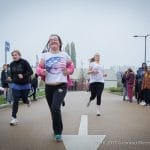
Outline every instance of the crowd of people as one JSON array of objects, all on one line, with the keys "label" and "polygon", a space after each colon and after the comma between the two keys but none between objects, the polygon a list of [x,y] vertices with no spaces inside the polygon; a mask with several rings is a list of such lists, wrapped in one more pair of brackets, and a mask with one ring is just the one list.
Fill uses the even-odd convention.
[{"label": "crowd of people", "polygon": [[[4,65],[1,74],[1,82],[4,89],[4,95],[7,101],[12,102],[12,113],[11,117],[10,125],[17,125],[18,121],[17,116],[20,98],[26,105],[30,106],[31,104],[28,98],[29,96],[33,96],[33,99],[36,100],[36,90],[38,82],[38,77],[39,75],[45,84],[45,94],[52,120],[52,126],[55,140],[59,142],[62,141],[63,121],[62,122],[61,106],[66,104],[64,100],[67,92],[67,89],[73,85],[70,75],[74,72],[74,66],[73,62],[70,57],[66,52],[62,51],[62,42],[60,37],[56,34],[52,34],[48,40],[47,45],[46,43],[47,51],[43,53],[36,70],[34,77],[32,79],[33,71],[28,61],[22,58],[20,51],[16,50],[11,52],[12,58],[13,59],[10,65]],[[125,100],[128,95],[128,100],[131,104],[133,100],[133,90],[135,86],[135,97],[137,98],[137,102],[140,103],[144,100],[146,104],[144,105],[149,106],[150,104],[150,68],[144,63],[141,68],[139,68],[136,75],[135,75],[134,71],[130,68],[124,73],[122,78],[123,88],[123,100]],[[96,115],[99,116],[101,115],[100,110],[102,93],[104,88],[104,77],[108,76],[104,72],[104,68],[101,62],[100,55],[101,54],[97,53],[90,59],[90,63],[88,73],[90,77],[89,82],[90,92],[91,94],[87,106],[88,108],[92,102],[95,98],[97,107],[96,111]],[[75,91],[77,88],[77,83],[75,80]],[[29,94],[31,89],[33,89],[33,93],[31,95]]]},{"label": "crowd of people", "polygon": [[150,67],[145,63],[143,63],[141,67],[138,69],[136,73],[130,68],[126,71],[124,73],[122,77],[123,91],[123,98],[124,102],[126,100],[131,103],[133,102],[133,96],[135,95],[136,100],[137,98],[137,103],[146,106],[150,106]]}]

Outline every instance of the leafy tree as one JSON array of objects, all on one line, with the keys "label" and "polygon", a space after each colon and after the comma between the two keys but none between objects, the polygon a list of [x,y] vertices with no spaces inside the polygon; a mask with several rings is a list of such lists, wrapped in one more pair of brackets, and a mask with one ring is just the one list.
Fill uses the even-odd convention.
[{"label": "leafy tree", "polygon": [[69,42],[65,47],[65,51],[70,57],[70,49]]},{"label": "leafy tree", "polygon": [[76,68],[76,55],[75,46],[74,42],[71,42],[71,58],[74,64],[75,68]]}]

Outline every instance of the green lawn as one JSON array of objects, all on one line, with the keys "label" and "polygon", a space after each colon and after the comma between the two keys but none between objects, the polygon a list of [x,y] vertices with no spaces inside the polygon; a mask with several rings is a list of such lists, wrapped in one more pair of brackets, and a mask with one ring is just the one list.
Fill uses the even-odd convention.
[{"label": "green lawn", "polygon": [[118,88],[114,87],[109,87],[111,88],[106,89],[106,91],[110,92],[110,93],[122,96],[123,91],[122,87],[116,87]]},{"label": "green lawn", "polygon": [[[44,89],[41,89],[37,91],[37,98],[45,95],[45,93]],[[0,95],[0,106],[2,104],[6,104],[6,102],[7,104],[6,99],[4,99],[3,95]]]},{"label": "green lawn", "polygon": [[122,96],[122,92],[109,92],[113,94]]},{"label": "green lawn", "polygon": [[1,94],[0,97],[0,105],[3,104],[7,103],[6,102],[6,98],[5,100],[4,98]]},{"label": "green lawn", "polygon": [[44,90],[40,90],[38,91],[37,92],[37,97],[44,96],[45,95],[45,91]]}]

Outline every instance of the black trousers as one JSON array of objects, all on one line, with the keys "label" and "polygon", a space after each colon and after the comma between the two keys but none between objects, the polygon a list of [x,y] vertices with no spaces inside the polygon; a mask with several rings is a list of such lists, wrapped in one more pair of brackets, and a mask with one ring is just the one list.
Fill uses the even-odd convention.
[{"label": "black trousers", "polygon": [[143,91],[144,99],[146,103],[146,104],[150,105],[150,89],[144,89]]},{"label": "black trousers", "polygon": [[34,92],[30,94],[29,93],[29,97],[32,97],[33,95],[33,100],[36,100],[36,91],[37,87],[32,86],[32,89],[30,89]]},{"label": "black trousers", "polygon": [[63,126],[61,114],[61,104],[64,99],[65,96],[67,91],[67,85],[66,83],[62,83],[61,85],[54,86],[50,85],[46,85],[45,90],[45,91],[47,102],[49,106],[52,118],[52,122],[54,133],[55,134],[62,134]]},{"label": "black trousers", "polygon": [[30,89],[22,90],[20,90],[12,89],[12,93],[14,101],[13,103],[12,110],[12,117],[16,118],[17,116],[19,101],[21,98],[23,102],[27,104],[29,104],[28,96]]},{"label": "black trousers", "polygon": [[95,99],[97,96],[97,105],[101,105],[101,97],[104,87],[104,83],[96,82],[90,84],[90,89],[91,93],[90,100],[91,101]]}]

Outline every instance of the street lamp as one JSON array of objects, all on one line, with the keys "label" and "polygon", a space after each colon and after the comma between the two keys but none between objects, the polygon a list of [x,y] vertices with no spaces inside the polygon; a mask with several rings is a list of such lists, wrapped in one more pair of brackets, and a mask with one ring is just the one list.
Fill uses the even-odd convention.
[{"label": "street lamp", "polygon": [[144,60],[146,64],[146,45],[147,37],[150,36],[150,34],[146,34],[148,35],[135,35],[132,37],[144,37],[145,39],[145,53]]}]

